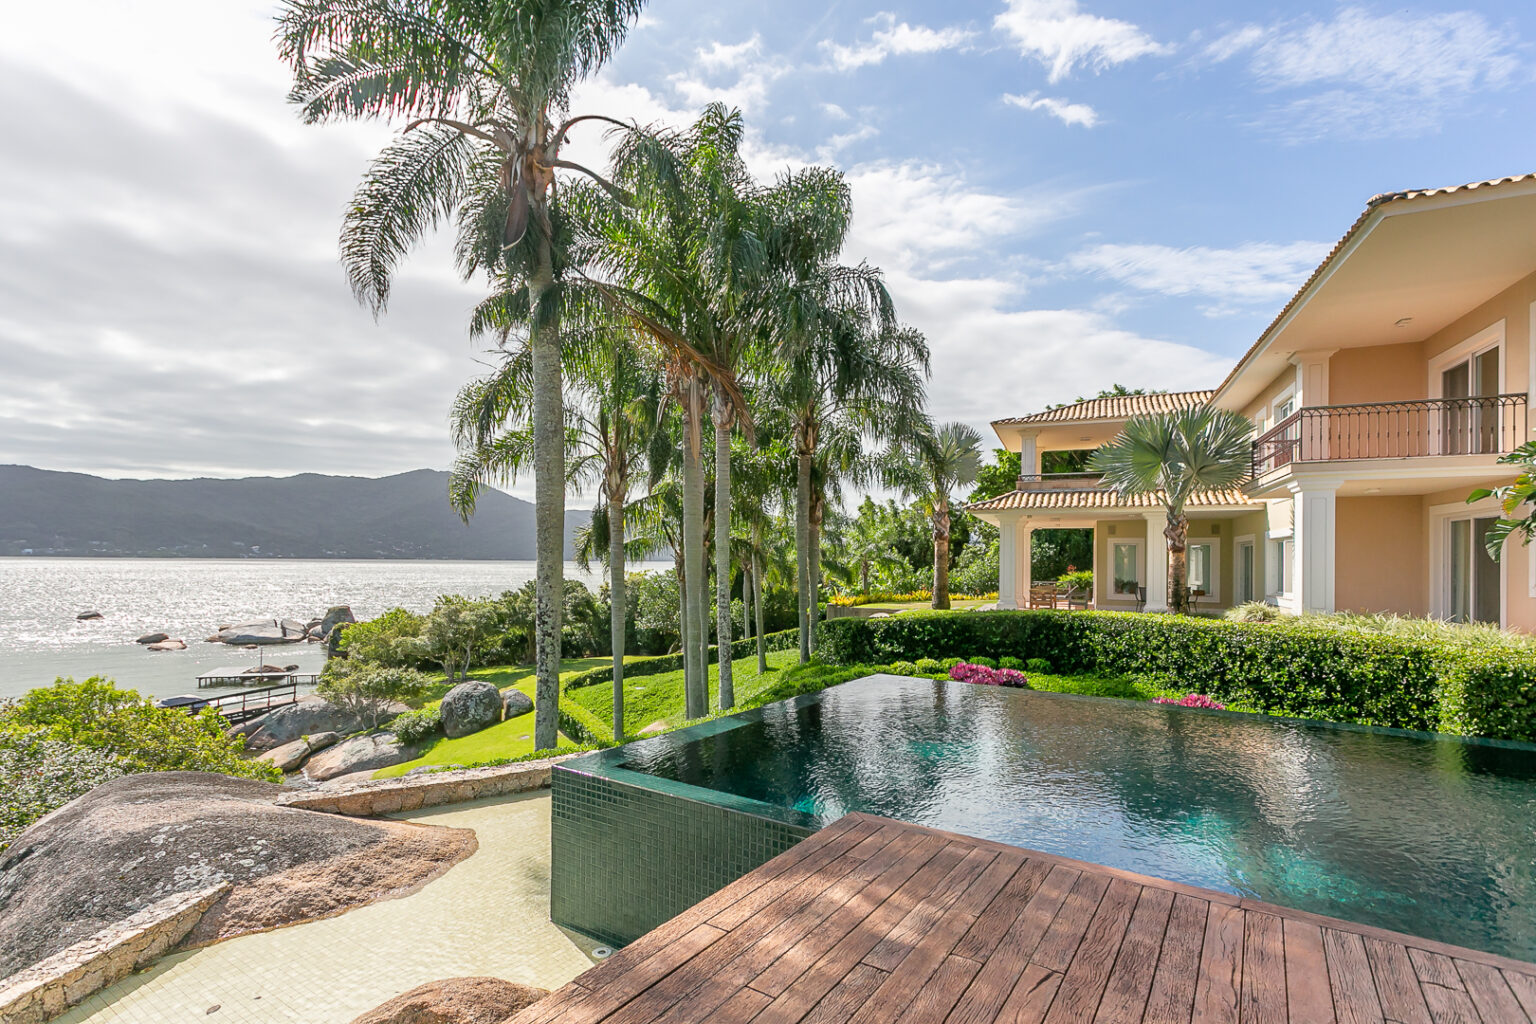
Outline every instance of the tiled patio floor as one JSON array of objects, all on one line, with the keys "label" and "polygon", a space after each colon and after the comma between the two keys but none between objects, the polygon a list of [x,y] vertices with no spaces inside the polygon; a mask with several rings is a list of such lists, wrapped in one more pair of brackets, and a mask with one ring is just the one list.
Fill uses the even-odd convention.
[{"label": "tiled patio floor", "polygon": [[62,1024],[153,1024],[193,1020],[223,1024],[345,1024],[364,1011],[423,982],[460,976],[489,975],[555,990],[592,965],[590,959],[564,932],[549,923],[549,797],[545,793],[495,798],[398,816],[411,821],[475,829],[480,846],[474,855],[412,896],[367,906],[330,919],[240,938],[163,959],[150,969],[100,992],[58,1020]]}]

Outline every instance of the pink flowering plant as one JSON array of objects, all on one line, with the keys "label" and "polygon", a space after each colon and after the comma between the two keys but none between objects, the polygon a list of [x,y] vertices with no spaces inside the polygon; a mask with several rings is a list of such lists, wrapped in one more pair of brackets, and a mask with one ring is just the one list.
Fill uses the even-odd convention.
[{"label": "pink flowering plant", "polygon": [[1161,697],[1152,699],[1154,703],[1196,708],[1219,710],[1225,710],[1225,705],[1203,694],[1191,693],[1180,699]]},{"label": "pink flowering plant", "polygon": [[1026,677],[1023,673],[1013,669],[996,668],[965,662],[961,662],[950,669],[949,675],[952,680],[987,685],[1022,688],[1030,688]]}]

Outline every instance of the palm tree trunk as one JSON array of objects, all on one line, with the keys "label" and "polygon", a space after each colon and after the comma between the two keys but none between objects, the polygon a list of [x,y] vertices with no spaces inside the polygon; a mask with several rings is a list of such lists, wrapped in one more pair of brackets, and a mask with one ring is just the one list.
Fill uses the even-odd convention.
[{"label": "palm tree trunk", "polygon": [[765,617],[762,595],[762,581],[763,569],[759,557],[761,538],[761,522],[753,522],[753,541],[750,559],[752,566],[752,579],[756,620],[756,645],[759,676],[767,673],[766,644],[764,633]]},{"label": "palm tree trunk", "polygon": [[[536,272],[529,279],[528,289],[532,316],[530,334],[532,365],[532,420],[534,451],[536,535],[535,636],[536,685],[535,690],[536,713],[533,744],[536,751],[558,747],[558,711],[562,608],[565,501],[564,438],[561,351],[557,325],[540,321],[541,300],[554,284],[552,257],[546,229]],[[547,211],[536,211],[540,221],[547,225]]]},{"label": "palm tree trunk", "polygon": [[819,588],[821,569],[821,553],[822,520],[824,505],[821,495],[813,495],[810,517],[809,573],[810,587],[810,635],[812,652],[814,655],[816,630],[821,616],[819,605]]},{"label": "palm tree trunk", "polygon": [[811,577],[810,558],[811,552],[810,521],[811,453],[802,446],[797,454],[797,479],[795,517],[795,530],[797,561],[798,614],[800,663],[808,663],[811,653]]},{"label": "palm tree trunk", "polygon": [[685,686],[685,694],[691,675],[691,669],[687,660],[687,639],[690,634],[686,597],[686,576],[683,552],[681,546],[674,546],[674,568],[679,606],[678,613],[679,641],[678,652],[684,656]]},{"label": "palm tree trunk", "polygon": [[612,651],[613,723],[613,737],[616,742],[623,742],[624,722],[623,704],[624,660],[626,644],[625,621],[627,606],[626,602],[624,500],[627,488],[621,481],[615,481],[610,488],[608,500],[610,595],[610,628]]},{"label": "palm tree trunk", "polygon": [[734,707],[733,668],[731,654],[732,625],[730,603],[731,570],[730,525],[731,481],[730,442],[733,417],[725,393],[717,387],[714,397],[713,416],[715,431],[715,462],[714,517],[716,580],[716,625],[719,669],[718,706],[723,710]]},{"label": "palm tree trunk", "polygon": [[1188,521],[1186,515],[1169,515],[1165,532],[1169,555],[1168,590],[1168,609],[1177,614],[1186,614],[1188,593],[1185,583],[1187,576],[1187,541]]},{"label": "palm tree trunk", "polygon": [[707,630],[703,628],[704,583],[705,577],[703,542],[702,404],[698,379],[692,378],[687,382],[684,412],[683,534],[686,586],[685,590],[689,633],[685,647],[685,665],[689,666],[693,679],[685,684],[685,717],[691,719],[708,714],[707,651]]},{"label": "palm tree trunk", "polygon": [[951,605],[949,595],[950,518],[948,508],[948,502],[941,497],[937,503],[934,515],[934,554],[933,585],[931,599],[931,607],[935,609],[949,609]]},{"label": "palm tree trunk", "polygon": [[750,558],[742,567],[743,631],[743,640],[752,637],[751,577],[752,573]]}]

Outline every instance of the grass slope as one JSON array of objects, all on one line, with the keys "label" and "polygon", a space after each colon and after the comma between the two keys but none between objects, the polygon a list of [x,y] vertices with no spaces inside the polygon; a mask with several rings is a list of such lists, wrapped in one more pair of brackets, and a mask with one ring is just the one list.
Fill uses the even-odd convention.
[{"label": "grass slope", "polygon": [[[534,713],[503,721],[467,736],[456,738],[441,737],[418,759],[382,769],[375,773],[374,778],[398,777],[418,767],[460,764],[470,765],[498,759],[522,756],[533,752]],[[491,682],[504,692],[514,688],[533,699],[535,682],[533,666],[499,666],[473,670],[472,678]],[[607,657],[562,660],[561,666],[562,681],[572,675],[611,662]]]}]

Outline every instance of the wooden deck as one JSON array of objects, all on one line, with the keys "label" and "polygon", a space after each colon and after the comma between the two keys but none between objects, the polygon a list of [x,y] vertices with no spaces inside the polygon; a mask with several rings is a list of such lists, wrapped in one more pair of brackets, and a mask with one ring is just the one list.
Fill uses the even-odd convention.
[{"label": "wooden deck", "polygon": [[511,1024],[791,1024],[1069,1024],[1203,1024],[1220,1021],[1266,1024],[1527,1024],[1536,1018],[1536,966],[1046,854],[853,813],[628,946],[512,1020]]}]

